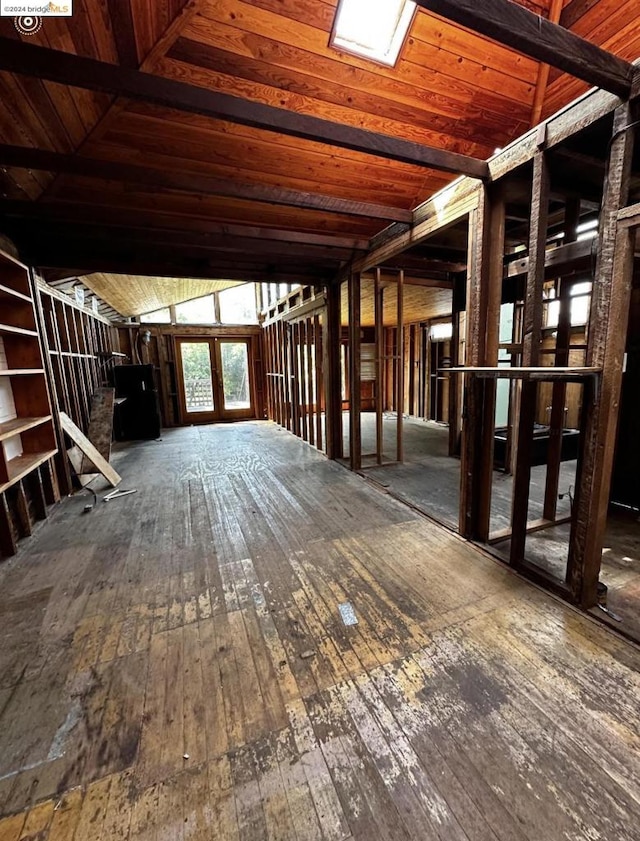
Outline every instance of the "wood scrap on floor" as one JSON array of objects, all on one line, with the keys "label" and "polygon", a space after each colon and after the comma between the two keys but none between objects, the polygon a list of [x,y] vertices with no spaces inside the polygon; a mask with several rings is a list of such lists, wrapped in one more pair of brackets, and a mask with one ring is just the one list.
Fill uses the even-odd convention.
[{"label": "wood scrap on floor", "polygon": [[60,412],[61,423],[64,431],[74,442],[81,451],[91,462],[102,476],[115,488],[120,482],[121,478],[115,470],[103,457],[93,444],[75,424],[65,412]]},{"label": "wood scrap on floor", "polygon": [[[90,418],[87,436],[96,449],[108,463],[110,459],[113,430],[115,388],[102,387],[97,389],[93,394],[91,407]],[[91,459],[84,454],[81,465],[80,474],[88,474],[93,472],[94,465]]]}]

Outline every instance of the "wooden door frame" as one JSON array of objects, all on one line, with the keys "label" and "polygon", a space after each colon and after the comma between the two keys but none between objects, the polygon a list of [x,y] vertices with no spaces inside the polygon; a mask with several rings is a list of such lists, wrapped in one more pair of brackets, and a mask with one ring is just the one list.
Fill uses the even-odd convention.
[{"label": "wooden door frame", "polygon": [[[225,337],[213,337],[215,357],[218,375],[217,387],[219,392],[220,402],[219,412],[221,421],[228,422],[239,420],[255,419],[257,415],[256,406],[256,388],[254,366],[254,346],[250,337]],[[249,397],[250,405],[248,409],[225,409],[224,402],[224,384],[221,348],[223,344],[245,344],[247,351],[247,368]]]},{"label": "wooden door frame", "polygon": [[[218,376],[215,366],[217,364],[214,341],[214,337],[202,336],[187,336],[174,336],[176,369],[176,384],[179,400],[178,410],[181,425],[202,424],[213,423],[221,421],[220,413],[218,387],[217,388]],[[213,412],[189,413],[186,406],[186,395],[184,385],[184,372],[181,349],[182,343],[189,344],[207,344],[210,356],[214,408]]]},{"label": "wooden door frame", "polygon": [[[214,336],[181,334],[173,336],[175,352],[176,376],[180,425],[216,423],[253,419],[258,418],[258,399],[255,367],[256,351],[254,335],[232,335]],[[186,397],[184,387],[184,372],[180,347],[182,343],[192,344],[197,343],[207,343],[210,350],[212,384],[215,408],[213,412],[188,413],[186,409]],[[224,393],[222,375],[221,343],[244,343],[247,348],[247,358],[249,383],[250,409],[230,410],[224,408]]]}]

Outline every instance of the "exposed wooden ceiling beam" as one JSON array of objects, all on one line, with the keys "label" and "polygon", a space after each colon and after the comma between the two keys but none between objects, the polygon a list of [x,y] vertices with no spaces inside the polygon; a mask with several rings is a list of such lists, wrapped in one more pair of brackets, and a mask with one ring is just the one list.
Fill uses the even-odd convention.
[{"label": "exposed wooden ceiling beam", "polygon": [[247,100],[143,72],[3,37],[0,41],[0,69],[72,86],[101,92],[171,108],[339,147],[392,160],[483,179],[488,179],[488,166],[486,162],[460,154],[430,147],[402,139]]},{"label": "exposed wooden ceiling beam", "polygon": [[560,26],[552,23],[527,9],[508,0],[416,0],[418,5],[522,53],[566,72],[595,86],[611,92],[625,99],[630,93],[634,75],[634,66]]},{"label": "exposed wooden ceiling beam", "polygon": [[[354,251],[302,244],[282,244],[264,240],[227,238],[219,235],[201,236],[180,232],[169,235],[156,231],[131,231],[125,228],[104,228],[90,224],[74,224],[73,231],[69,231],[68,223],[49,221],[43,235],[47,241],[66,241],[73,252],[76,243],[90,241],[121,248],[145,249],[153,253],[170,250],[175,257],[186,258],[202,256],[221,257],[243,261],[258,260],[289,263],[294,259],[298,260],[301,270],[308,266],[324,265],[335,270],[343,263],[353,258]],[[21,222],[9,226],[7,230],[18,244],[27,243],[33,230],[33,224]]]},{"label": "exposed wooden ceiling beam", "polygon": [[199,174],[140,166],[14,145],[0,144],[0,165],[39,170],[61,174],[70,174],[128,183],[137,183],[202,195],[227,197],[363,217],[402,222],[412,222],[412,211],[404,209],[348,200],[317,193],[306,192],[265,185],[250,184]]},{"label": "exposed wooden ceiling beam", "polygon": [[214,222],[208,223],[205,230],[196,229],[189,218],[177,217],[171,220],[171,226],[149,225],[146,217],[142,220],[139,212],[101,206],[90,209],[85,203],[65,201],[32,202],[28,201],[0,201],[0,223],[11,225],[12,220],[26,219],[47,222],[65,222],[77,224],[98,223],[108,232],[123,229],[131,232],[141,231],[161,239],[173,236],[206,242],[215,237],[229,241],[236,239],[254,240],[264,242],[281,243],[285,254],[290,244],[314,247],[333,248],[351,253],[367,251],[370,241],[353,237],[325,234],[316,234],[299,231]]},{"label": "exposed wooden ceiling beam", "polygon": [[124,258],[114,254],[86,255],[81,269],[65,267],[64,255],[48,254],[41,257],[37,264],[37,268],[47,275],[49,270],[64,270],[63,273],[86,275],[97,272],[135,275],[153,277],[189,277],[199,279],[224,280],[236,280],[245,282],[300,283],[304,285],[321,285],[330,280],[332,275],[317,273],[311,274],[294,271],[290,268],[275,271],[270,267],[243,267],[211,265],[205,261],[194,261],[140,260],[130,257]]},{"label": "exposed wooden ceiling beam", "polygon": [[[540,63],[538,70],[538,78],[537,80],[532,111],[531,125],[536,126],[540,121],[547,89],[550,71],[550,67],[548,63]],[[548,21],[555,24],[559,23],[563,5],[563,0],[551,0],[549,11]]]}]

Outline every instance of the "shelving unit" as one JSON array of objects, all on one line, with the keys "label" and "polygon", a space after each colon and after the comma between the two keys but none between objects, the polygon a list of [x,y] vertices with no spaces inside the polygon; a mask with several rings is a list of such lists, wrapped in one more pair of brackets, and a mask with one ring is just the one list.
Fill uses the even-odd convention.
[{"label": "shelving unit", "polygon": [[[57,452],[51,405],[36,317],[33,293],[28,268],[4,252],[0,251],[0,494],[4,494],[50,460]],[[3,546],[13,545],[15,541],[10,522],[6,520],[3,525]],[[7,511],[6,503],[3,498],[0,508]],[[19,493],[24,493],[24,488],[19,488]]]}]

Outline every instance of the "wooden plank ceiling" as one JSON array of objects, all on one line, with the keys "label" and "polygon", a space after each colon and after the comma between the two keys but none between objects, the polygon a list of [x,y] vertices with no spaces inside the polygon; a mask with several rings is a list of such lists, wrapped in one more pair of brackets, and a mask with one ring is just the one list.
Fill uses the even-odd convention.
[{"label": "wooden plank ceiling", "polygon": [[194,299],[238,285],[237,281],[124,275],[99,273],[94,273],[88,276],[80,277],[80,281],[110,306],[123,316],[128,317],[156,311],[185,301]]},{"label": "wooden plank ceiling", "polygon": [[[453,178],[452,174],[154,104],[70,87],[4,71],[0,75],[0,140],[8,163],[27,148],[63,155],[6,166],[0,174],[1,208],[0,228],[15,239],[25,258],[45,268],[79,275],[94,272],[316,283],[329,278],[391,221],[408,220],[410,211]],[[397,66],[389,68],[336,51],[328,45],[338,0],[183,0],[149,3],[144,0],[75,0],[73,18],[46,19],[39,33],[22,41],[155,74],[200,88],[483,160],[529,128],[547,80],[539,63],[419,8]],[[637,0],[565,0],[560,19],[576,32],[628,59],[640,53]],[[546,114],[571,100],[584,86],[552,71],[543,110]],[[560,14],[561,0],[517,0],[543,17]],[[2,18],[0,32],[4,38],[19,38],[11,20]]]}]

